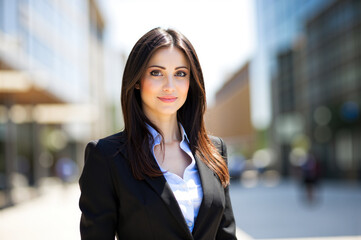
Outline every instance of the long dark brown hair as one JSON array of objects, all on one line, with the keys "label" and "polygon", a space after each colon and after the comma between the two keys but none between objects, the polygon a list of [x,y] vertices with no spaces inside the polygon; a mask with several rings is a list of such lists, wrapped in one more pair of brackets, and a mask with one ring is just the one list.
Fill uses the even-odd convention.
[{"label": "long dark brown hair", "polygon": [[140,91],[134,87],[140,83],[141,78],[144,73],[149,60],[156,50],[161,48],[173,46],[178,48],[184,53],[190,64],[190,83],[187,98],[184,104],[177,112],[177,119],[183,126],[188,137],[191,150],[193,154],[200,154],[202,161],[217,174],[223,186],[226,187],[229,183],[229,175],[226,162],[222,158],[212,143],[207,134],[205,129],[203,116],[206,108],[206,97],[203,76],[200,64],[194,48],[187,38],[177,31],[170,29],[154,28],[140,38],[133,48],[127,60],[123,76],[121,95],[121,102],[125,125],[125,132],[127,136],[127,148],[129,165],[135,178],[141,180],[146,176],[153,177],[159,176],[163,174],[153,160],[150,151],[150,141],[153,140],[149,132],[146,124],[148,124],[161,133],[157,127],[147,118],[142,109]]}]

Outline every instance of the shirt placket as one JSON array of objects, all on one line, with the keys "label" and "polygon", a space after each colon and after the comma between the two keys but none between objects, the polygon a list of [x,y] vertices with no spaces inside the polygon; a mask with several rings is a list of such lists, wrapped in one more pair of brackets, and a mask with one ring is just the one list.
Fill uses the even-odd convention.
[{"label": "shirt placket", "polygon": [[188,227],[191,232],[192,232],[194,224],[194,209],[193,205],[192,198],[188,184],[189,177],[188,167],[187,167],[184,174],[184,179],[182,179],[183,184],[182,185],[182,186],[185,199],[184,205],[185,204],[187,211],[186,209],[187,214],[186,219],[185,218]]}]

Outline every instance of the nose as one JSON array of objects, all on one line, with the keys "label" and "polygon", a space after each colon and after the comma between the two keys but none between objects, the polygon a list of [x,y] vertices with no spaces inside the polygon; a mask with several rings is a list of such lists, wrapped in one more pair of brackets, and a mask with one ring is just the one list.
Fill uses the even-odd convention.
[{"label": "nose", "polygon": [[173,75],[169,74],[171,75],[167,75],[165,78],[165,81],[163,87],[163,91],[168,92],[173,92],[175,88]]}]

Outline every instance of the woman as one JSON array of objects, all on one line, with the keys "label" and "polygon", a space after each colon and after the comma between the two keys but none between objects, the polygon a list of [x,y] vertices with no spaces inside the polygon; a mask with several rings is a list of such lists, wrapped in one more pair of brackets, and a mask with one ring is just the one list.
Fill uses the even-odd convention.
[{"label": "woman", "polygon": [[90,142],[86,147],[84,168],[80,180],[81,195],[79,204],[82,212],[80,227],[82,239],[114,239],[115,234],[119,239],[173,239],[197,239],[201,240],[220,239],[235,239],[235,223],[228,191],[229,177],[226,161],[226,147],[221,139],[207,136],[204,125],[203,118],[206,103],[203,77],[197,55],[190,42],[176,30],[156,28],[148,32],[136,43],[129,56],[124,70],[121,99],[125,125],[124,131],[97,141]]}]

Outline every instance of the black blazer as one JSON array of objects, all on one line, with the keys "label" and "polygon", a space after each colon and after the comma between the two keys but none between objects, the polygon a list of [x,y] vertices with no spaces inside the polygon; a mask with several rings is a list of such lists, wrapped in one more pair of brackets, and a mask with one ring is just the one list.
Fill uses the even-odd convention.
[{"label": "black blazer", "polygon": [[[82,214],[80,224],[81,238],[88,240],[92,239],[103,240],[114,239],[116,234],[118,239],[133,240],[139,239],[144,240],[189,240],[236,239],[235,232],[235,223],[229,195],[228,188],[223,188],[216,174],[211,170],[194,154],[195,160],[199,171],[203,192],[203,198],[192,234],[189,230],[182,213],[170,187],[163,176],[153,178],[147,177],[143,180],[137,180],[133,177],[129,166],[126,160],[127,156],[126,149],[126,137],[124,131],[88,144],[85,151],[85,164],[79,181],[81,192],[79,204]],[[220,138],[211,137],[212,141],[222,156],[226,157],[226,146]]]}]

